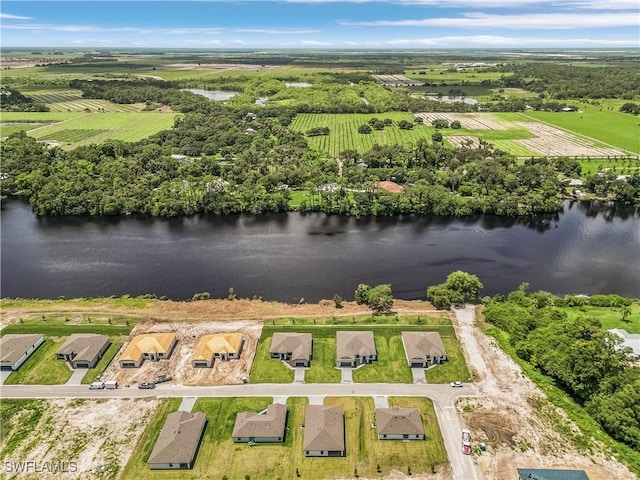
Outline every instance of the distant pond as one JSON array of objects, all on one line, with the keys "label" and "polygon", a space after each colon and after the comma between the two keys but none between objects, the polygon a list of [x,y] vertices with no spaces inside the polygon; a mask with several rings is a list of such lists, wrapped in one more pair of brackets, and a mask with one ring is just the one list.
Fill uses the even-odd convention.
[{"label": "distant pond", "polygon": [[227,101],[234,96],[239,93],[235,91],[217,90],[191,89],[183,89],[183,91],[188,91],[192,93],[197,94],[216,101],[226,102]]},{"label": "distant pond", "polygon": [[452,102],[461,102],[472,105],[478,104],[478,100],[473,98],[468,97],[454,96],[448,96],[444,95],[442,96],[431,95],[427,95],[427,99],[435,101]]},{"label": "distant pond", "polygon": [[484,285],[483,295],[503,294],[517,288],[521,282],[529,282],[532,290],[543,289],[558,294],[573,293],[580,294],[613,293],[640,298],[640,211],[587,202],[565,202],[563,210],[556,215],[518,219],[484,215],[456,218],[434,216],[366,217],[294,213],[222,216],[204,215],[171,219],[138,216],[124,217],[36,217],[26,201],[16,199],[3,200],[0,221],[1,296],[6,297],[47,298],[153,294],[188,300],[196,292],[208,291],[215,297],[225,297],[230,286],[242,297],[260,296],[269,300],[296,302],[302,297],[309,302],[332,298],[335,293],[350,300],[358,283],[390,283],[397,299],[424,299],[427,286],[443,281],[450,272],[460,269],[478,275]]},{"label": "distant pond", "polygon": [[312,86],[312,84],[307,82],[288,82],[286,81],[285,83],[286,87],[301,88],[307,88]]}]

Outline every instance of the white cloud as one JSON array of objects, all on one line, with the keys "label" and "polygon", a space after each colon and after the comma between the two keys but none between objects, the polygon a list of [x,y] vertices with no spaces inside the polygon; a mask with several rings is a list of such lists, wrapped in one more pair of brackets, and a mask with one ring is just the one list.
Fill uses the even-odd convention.
[{"label": "white cloud", "polygon": [[634,39],[604,39],[570,38],[526,37],[511,37],[487,35],[478,35],[476,36],[452,36],[428,38],[400,39],[394,39],[383,42],[386,45],[392,46],[439,47],[516,47],[625,47],[634,46]]},{"label": "white cloud", "polygon": [[460,7],[475,8],[513,8],[537,5],[559,7],[564,9],[569,8],[583,8],[605,10],[618,10],[622,9],[635,10],[640,8],[637,0],[481,0],[451,0],[447,1],[439,0],[282,0],[289,3],[305,3],[310,4],[333,3],[385,3],[397,5],[417,6],[421,5],[448,8],[456,8]]},{"label": "white cloud", "polygon": [[302,45],[309,46],[328,46],[332,45],[332,43],[323,41],[313,40],[304,40],[300,41],[301,46]]},{"label": "white cloud", "polygon": [[237,45],[245,45],[248,44],[244,41],[239,39],[237,39],[229,42],[229,43]]},{"label": "white cloud", "polygon": [[442,27],[520,29],[575,29],[638,26],[638,17],[627,13],[606,13],[602,14],[588,13],[542,13],[503,15],[493,15],[476,12],[465,13],[462,17],[449,17],[402,20],[393,21],[387,20],[360,22],[343,21],[339,23],[346,26],[385,27]]},{"label": "white cloud", "polygon": [[184,35],[203,34],[215,35],[222,33],[225,29],[221,27],[209,28],[149,28],[127,27],[100,27],[92,25],[64,25],[42,24],[34,24],[22,23],[24,24],[2,25],[2,29],[15,30],[49,31],[56,32],[66,32],[70,33],[79,32],[111,32],[149,34]]},{"label": "white cloud", "polygon": [[267,34],[271,35],[288,34],[305,34],[318,33],[318,30],[304,29],[299,29],[293,28],[289,29],[285,28],[239,28],[233,30],[236,32],[250,33]]},{"label": "white cloud", "polygon": [[7,19],[24,20],[28,20],[33,18],[31,17],[21,16],[3,13],[0,12],[0,19]]}]

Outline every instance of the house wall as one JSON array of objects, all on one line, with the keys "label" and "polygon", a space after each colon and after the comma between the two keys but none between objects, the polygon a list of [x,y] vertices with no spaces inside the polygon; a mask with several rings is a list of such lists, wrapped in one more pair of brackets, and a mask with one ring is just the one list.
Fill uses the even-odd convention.
[{"label": "house wall", "polygon": [[199,361],[193,361],[192,364],[193,368],[211,368],[215,362],[211,361],[209,362],[201,360],[197,360]]},{"label": "house wall", "polygon": [[410,435],[406,438],[401,434],[379,434],[378,437],[379,440],[424,440],[425,436],[422,434],[414,434]]},{"label": "house wall", "polygon": [[294,361],[290,361],[289,364],[293,367],[307,367],[309,366],[309,362],[306,360],[302,359],[298,359]]},{"label": "house wall", "polygon": [[123,368],[139,368],[141,365],[144,359],[141,359],[137,361],[137,362],[129,360],[119,362],[122,369]]},{"label": "house wall", "polygon": [[248,437],[233,437],[233,441],[236,443],[248,443],[249,441],[253,441],[256,443],[275,443],[280,442],[280,443],[284,441],[284,437],[252,437],[254,438]]},{"label": "house wall", "polygon": [[344,457],[346,452],[342,451],[316,451],[306,450],[305,452],[305,456],[308,457]]},{"label": "house wall", "polygon": [[150,470],[171,470],[190,469],[192,464],[186,464],[174,463],[168,464],[152,463],[148,463]]},{"label": "house wall", "polygon": [[40,337],[33,345],[28,348],[25,354],[20,357],[12,366],[12,370],[17,370],[31,355],[38,347],[44,343],[44,337]]}]

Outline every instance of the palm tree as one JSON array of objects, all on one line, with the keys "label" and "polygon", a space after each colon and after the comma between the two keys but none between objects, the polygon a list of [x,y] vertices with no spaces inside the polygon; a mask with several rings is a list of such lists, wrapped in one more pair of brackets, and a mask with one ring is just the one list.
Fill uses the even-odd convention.
[{"label": "palm tree", "polygon": [[628,323],[631,321],[627,319],[628,317],[631,313],[631,308],[628,306],[626,306],[622,308],[621,313],[622,316],[621,319],[623,322]]}]

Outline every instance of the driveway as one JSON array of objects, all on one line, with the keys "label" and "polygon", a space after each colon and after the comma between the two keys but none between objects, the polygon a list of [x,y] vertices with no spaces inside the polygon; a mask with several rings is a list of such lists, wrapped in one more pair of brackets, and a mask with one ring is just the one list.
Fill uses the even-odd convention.
[{"label": "driveway", "polygon": [[294,383],[304,383],[305,381],[305,368],[301,368],[297,367],[299,368],[294,368]]},{"label": "driveway", "polygon": [[387,396],[376,395],[378,396],[374,396],[374,403],[376,408],[389,408],[388,400]]},{"label": "driveway", "polygon": [[82,380],[86,374],[87,370],[83,369],[75,369],[72,374],[68,381],[67,380],[66,385],[80,385],[82,384]]},{"label": "driveway", "polygon": [[427,383],[425,375],[425,369],[421,367],[417,367],[415,368],[411,368],[411,372],[413,377],[413,383],[420,384],[425,384]]},{"label": "driveway", "polygon": [[12,370],[0,370],[0,384],[4,384],[4,383],[8,377],[12,372]]},{"label": "driveway", "polygon": [[342,377],[341,378],[341,383],[353,383],[353,377],[352,372],[353,374],[353,369],[351,368],[340,368]]},{"label": "driveway", "polygon": [[178,409],[178,411],[180,411],[191,412],[194,406],[197,399],[197,397],[184,397]]}]

